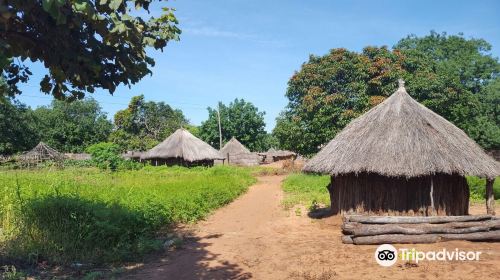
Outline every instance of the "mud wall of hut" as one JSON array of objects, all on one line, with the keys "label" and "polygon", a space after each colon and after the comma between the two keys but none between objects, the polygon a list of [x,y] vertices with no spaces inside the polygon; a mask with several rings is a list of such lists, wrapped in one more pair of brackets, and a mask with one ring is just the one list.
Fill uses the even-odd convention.
[{"label": "mud wall of hut", "polygon": [[226,162],[231,165],[246,166],[255,166],[259,165],[260,160],[260,156],[254,153],[239,153],[237,154],[229,153],[225,155],[226,159]]},{"label": "mud wall of hut", "polygon": [[[376,174],[363,173],[356,175],[352,174],[333,177],[329,188],[332,201],[332,209],[334,213],[363,213],[379,215],[416,215],[420,216],[443,215],[467,215],[469,203],[469,188],[465,178],[457,175],[448,175],[442,174],[408,179],[387,177]],[[431,188],[432,190],[432,201],[431,198]],[[431,207],[434,202],[434,208]]]}]

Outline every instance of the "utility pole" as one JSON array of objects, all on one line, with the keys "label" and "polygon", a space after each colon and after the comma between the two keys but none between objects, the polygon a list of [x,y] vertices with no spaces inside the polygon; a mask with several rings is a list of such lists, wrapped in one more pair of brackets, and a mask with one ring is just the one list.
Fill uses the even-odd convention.
[{"label": "utility pole", "polygon": [[219,150],[222,148],[222,138],[221,129],[220,112],[220,103],[219,101],[217,113],[218,117],[219,134],[220,145]]}]

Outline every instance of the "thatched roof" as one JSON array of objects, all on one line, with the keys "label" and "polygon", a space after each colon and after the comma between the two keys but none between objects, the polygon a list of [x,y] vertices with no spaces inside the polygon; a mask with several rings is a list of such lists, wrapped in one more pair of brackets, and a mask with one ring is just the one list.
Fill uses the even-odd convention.
[{"label": "thatched roof", "polygon": [[91,155],[87,153],[64,153],[65,157],[72,160],[89,160],[91,159]]},{"label": "thatched roof", "polygon": [[189,131],[182,128],[176,131],[159,144],[143,154],[140,159],[157,159],[180,158],[190,162],[206,160],[223,159],[217,150],[212,147],[208,144],[192,135]]},{"label": "thatched roof", "polygon": [[127,151],[126,153],[122,153],[121,157],[128,160],[135,159],[137,160],[141,158],[144,153],[145,152],[139,151]]},{"label": "thatched roof", "polygon": [[239,142],[236,138],[232,137],[231,141],[228,141],[220,151],[221,156],[225,157],[228,163],[228,164],[232,164],[244,166],[255,166],[259,164],[261,160],[259,156],[255,153],[250,152],[244,145]]},{"label": "thatched roof", "polygon": [[400,86],[394,94],[381,103],[353,121],[347,126],[314,157],[305,165],[304,171],[329,174],[334,175],[352,173],[371,172],[387,176],[415,177],[440,173],[449,174],[472,175],[491,178],[499,175],[500,165],[485,153],[480,146],[471,139],[461,130],[445,119],[411,98],[404,86],[404,82],[400,81]]},{"label": "thatched roof", "polygon": [[270,157],[284,157],[294,156],[298,155],[294,152],[286,150],[277,150],[273,148],[271,148],[266,152],[257,153],[260,155]]},{"label": "thatched roof", "polygon": [[220,151],[221,155],[225,156],[227,154],[239,154],[250,153],[250,151],[234,137],[232,137],[224,146]]},{"label": "thatched roof", "polygon": [[26,152],[19,156],[19,159],[23,161],[35,161],[54,160],[58,161],[63,160],[67,157],[57,151],[46,144],[42,142],[40,142],[31,150],[27,152]]}]

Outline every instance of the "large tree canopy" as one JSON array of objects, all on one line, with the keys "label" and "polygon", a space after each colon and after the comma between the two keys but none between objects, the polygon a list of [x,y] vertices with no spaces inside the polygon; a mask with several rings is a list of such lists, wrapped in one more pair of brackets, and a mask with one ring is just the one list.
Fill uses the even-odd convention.
[{"label": "large tree canopy", "polygon": [[499,148],[500,129],[496,113],[498,109],[498,96],[498,78],[500,71],[500,63],[489,52],[491,47],[486,41],[479,39],[466,39],[461,35],[452,36],[431,32],[431,34],[422,38],[411,36],[401,40],[392,50],[385,47],[367,47],[360,53],[336,48],[323,57],[313,56],[290,78],[286,95],[290,103],[277,119],[277,124],[274,133],[283,148],[291,149],[306,155],[316,153],[321,146],[330,140],[353,119],[381,102],[396,89],[398,77],[405,79],[408,91],[415,98],[462,129],[485,148]]},{"label": "large tree canopy", "polygon": [[[265,150],[267,141],[264,118],[265,112],[259,112],[258,108],[251,103],[241,99],[236,99],[228,105],[219,102],[220,115],[222,132],[222,140],[224,144],[234,136],[244,145],[253,151]],[[219,150],[219,133],[217,109],[208,107],[209,118],[203,122],[200,128],[199,135],[202,139]]]},{"label": "large tree canopy", "polygon": [[137,82],[146,75],[151,73],[150,67],[154,66],[154,60],[145,53],[148,46],[159,50],[165,47],[168,41],[177,39],[180,31],[177,27],[177,20],[170,9],[164,8],[164,13],[159,17],[146,20],[131,13],[131,9],[149,11],[149,6],[153,0],[32,0],[0,1],[0,67],[2,74],[10,88],[10,95],[18,93],[17,84],[26,80],[32,74],[23,63],[26,59],[42,62],[49,72],[40,83],[41,91],[61,99],[82,99],[86,92],[93,93],[97,87],[113,93],[119,84],[130,85]]},{"label": "large tree canopy", "polygon": [[189,123],[183,114],[181,110],[175,109],[163,102],[156,102],[150,101],[146,102],[143,95],[132,97],[127,109],[118,111],[114,117],[114,122],[116,129],[110,136],[110,141],[118,145],[123,150],[145,150],[152,147],[179,128],[184,126],[188,126]]},{"label": "large tree canopy", "polygon": [[28,150],[34,147],[39,141],[38,131],[37,131],[35,119],[31,110],[23,104],[0,95],[0,155],[7,155],[22,151]]},{"label": "large tree canopy", "polygon": [[89,146],[106,140],[111,132],[113,124],[109,121],[96,100],[89,98],[85,99],[76,101],[70,103],[63,101],[54,100],[50,106],[46,106],[40,107],[34,110],[36,125],[41,141],[45,142],[50,146],[62,152],[82,152]]}]

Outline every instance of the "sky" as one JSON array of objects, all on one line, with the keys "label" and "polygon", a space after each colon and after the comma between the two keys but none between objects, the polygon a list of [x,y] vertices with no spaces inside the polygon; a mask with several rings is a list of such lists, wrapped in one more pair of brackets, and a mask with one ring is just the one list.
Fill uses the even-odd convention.
[{"label": "sky", "polygon": [[[321,1],[275,0],[271,1],[243,0],[179,0],[155,3],[151,8],[151,15],[158,16],[162,7],[174,7],[182,33],[179,41],[170,42],[163,52],[152,50],[147,51],[156,61],[152,76],[147,76],[131,87],[120,86],[112,97],[107,91],[99,91],[91,95],[98,100],[110,119],[119,110],[125,108],[132,96],[144,94],[146,100],[163,101],[175,108],[181,109],[192,124],[198,125],[209,117],[206,107],[215,107],[219,100],[226,104],[237,98],[242,98],[253,103],[261,111],[265,111],[266,130],[270,132],[275,127],[275,119],[288,103],[285,94],[289,78],[307,61],[310,54],[319,55],[327,54],[330,49],[342,47],[354,51],[360,51],[367,46],[392,46],[411,33],[420,36],[428,35],[431,30],[451,34],[464,33],[465,38],[483,38],[492,45],[492,56],[500,57],[500,1],[368,1]],[[29,106],[34,107],[50,104],[52,98],[40,92],[39,83],[46,71],[40,63],[27,64],[34,74],[28,83],[20,86],[23,93],[18,99]]]}]

